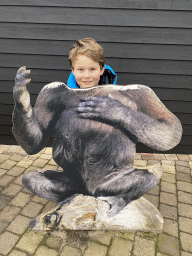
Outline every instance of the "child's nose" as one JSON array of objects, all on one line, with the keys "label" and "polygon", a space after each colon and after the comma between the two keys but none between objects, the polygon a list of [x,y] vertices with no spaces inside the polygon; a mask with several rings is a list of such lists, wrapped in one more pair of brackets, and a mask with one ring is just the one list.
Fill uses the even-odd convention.
[{"label": "child's nose", "polygon": [[90,73],[87,69],[84,73],[84,77],[89,77],[90,75]]}]

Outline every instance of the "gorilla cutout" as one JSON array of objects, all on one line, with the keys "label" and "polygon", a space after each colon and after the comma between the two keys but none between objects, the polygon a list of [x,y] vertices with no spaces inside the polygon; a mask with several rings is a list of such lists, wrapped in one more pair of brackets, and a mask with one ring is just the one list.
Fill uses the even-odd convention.
[{"label": "gorilla cutout", "polygon": [[83,89],[73,89],[60,82],[51,83],[45,86],[39,94],[34,109],[30,104],[30,96],[25,85],[31,81],[25,77],[31,72],[23,67],[18,70],[14,92],[15,106],[13,116],[13,133],[21,147],[29,154],[36,154],[45,147],[49,137],[53,137],[53,159],[63,169],[63,173],[54,170],[38,171],[30,171],[24,175],[23,183],[27,188],[40,197],[61,202],[67,198],[77,194],[91,195],[96,197],[100,197],[111,205],[108,216],[113,216],[117,213],[126,205],[151,190],[159,181],[158,175],[145,169],[135,169],[132,165],[138,141],[157,150],[166,151],[176,146],[180,141],[182,133],[182,128],[178,119],[166,108],[150,87],[142,85],[129,85],[125,86],[115,85],[104,85]]}]

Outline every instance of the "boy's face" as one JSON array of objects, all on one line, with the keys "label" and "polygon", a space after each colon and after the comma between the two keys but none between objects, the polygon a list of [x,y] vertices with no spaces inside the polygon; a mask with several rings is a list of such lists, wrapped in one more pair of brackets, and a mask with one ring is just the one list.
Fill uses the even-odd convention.
[{"label": "boy's face", "polygon": [[75,77],[77,83],[80,87],[81,88],[88,88],[93,87],[98,85],[100,78],[100,77],[103,73],[105,68],[103,67],[102,71],[98,62],[96,62],[90,58],[85,55],[81,54],[78,54],[76,59],[74,60],[72,64],[73,66],[72,71]]}]

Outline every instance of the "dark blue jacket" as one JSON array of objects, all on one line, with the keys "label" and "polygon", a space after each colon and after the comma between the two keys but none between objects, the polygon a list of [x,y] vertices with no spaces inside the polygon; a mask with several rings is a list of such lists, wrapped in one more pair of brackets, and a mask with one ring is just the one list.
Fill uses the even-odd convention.
[{"label": "dark blue jacket", "polygon": [[[116,84],[117,82],[117,76],[116,74],[110,66],[106,65],[105,64],[105,69],[103,74],[100,78],[99,85],[108,84]],[[72,72],[71,73],[68,79],[67,84],[70,88],[79,88],[79,87],[76,82],[75,77]],[[108,79],[108,82],[105,80]]]}]

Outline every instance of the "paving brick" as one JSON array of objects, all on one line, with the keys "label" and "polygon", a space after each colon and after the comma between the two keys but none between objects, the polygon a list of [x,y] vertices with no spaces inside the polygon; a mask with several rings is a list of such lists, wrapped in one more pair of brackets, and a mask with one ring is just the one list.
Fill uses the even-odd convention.
[{"label": "paving brick", "polygon": [[58,203],[53,201],[49,201],[43,209],[42,213],[44,213],[48,211],[57,206]]},{"label": "paving brick", "polygon": [[159,205],[159,197],[154,195],[146,194],[144,195],[143,196],[143,197],[153,204],[157,209]]},{"label": "paving brick", "polygon": [[171,193],[176,194],[176,184],[166,182],[162,181],[161,182],[161,191],[167,192]]},{"label": "paving brick", "polygon": [[178,223],[175,221],[168,219],[164,218],[163,231],[163,232],[168,234],[169,235],[173,236],[178,237]]},{"label": "paving brick", "polygon": [[135,234],[136,233],[130,232],[124,232],[126,233],[122,233],[121,237],[127,239],[131,240],[132,242],[134,240]]},{"label": "paving brick", "polygon": [[90,242],[89,241],[88,246],[84,254],[84,256],[106,256],[107,250],[108,248],[106,246],[92,242]]},{"label": "paving brick", "polygon": [[[136,235],[134,245],[134,252],[133,252],[135,256],[154,256],[155,254],[155,242],[150,240],[142,239],[144,238],[138,237]],[[121,255],[123,256],[123,254]]]},{"label": "paving brick", "polygon": [[159,160],[148,160],[148,165],[154,165],[159,163],[160,165],[161,163],[161,161]]},{"label": "paving brick", "polygon": [[46,160],[50,160],[52,157],[52,155],[42,154],[42,156],[41,154],[39,158],[45,159]]},{"label": "paving brick", "polygon": [[47,147],[44,152],[44,154],[48,154],[52,155],[52,148],[51,147]]},{"label": "paving brick", "polygon": [[23,174],[19,176],[13,181],[13,183],[23,186],[22,181],[22,179],[24,175]]},{"label": "paving brick", "polygon": [[192,194],[183,192],[184,191],[178,191],[178,201],[184,203],[188,204],[192,204]]},{"label": "paving brick", "polygon": [[9,159],[10,157],[10,155],[8,155],[0,154],[0,164]]},{"label": "paving brick", "polygon": [[147,161],[145,160],[134,160],[133,166],[134,164],[134,166],[145,167],[147,166]]},{"label": "paving brick", "polygon": [[57,163],[52,159],[47,163],[50,165],[57,165]]},{"label": "paving brick", "polygon": [[20,208],[10,205],[7,205],[0,213],[0,220],[7,222],[11,222],[20,211]]},{"label": "paving brick", "polygon": [[185,167],[189,167],[189,162],[187,161],[175,161],[176,163],[176,165]]},{"label": "paving brick", "polygon": [[9,171],[5,169],[0,169],[0,177],[7,173]]},{"label": "paving brick", "polygon": [[175,174],[175,166],[171,165],[163,164],[162,165],[163,172],[170,173],[171,174]]},{"label": "paving brick", "polygon": [[187,192],[192,193],[192,184],[180,181],[178,181],[177,184],[177,189],[180,190]]},{"label": "paving brick", "polygon": [[192,234],[192,219],[181,217],[179,219],[179,227],[181,231]]},{"label": "paving brick", "polygon": [[[190,168],[186,166],[184,166],[176,165],[176,170],[179,172],[187,173],[190,174]],[[187,161],[186,163],[188,163]]]},{"label": "paving brick", "polygon": [[177,208],[175,207],[163,204],[160,204],[160,212],[164,218],[168,218],[172,220],[175,220],[176,222],[177,218]]},{"label": "paving brick", "polygon": [[33,162],[33,161],[26,158],[24,159],[23,159],[17,163],[17,166],[24,167],[24,168],[28,168]]},{"label": "paving brick", "polygon": [[52,237],[48,237],[46,241],[46,244],[51,248],[56,249],[60,249],[60,247],[61,247],[63,243],[63,239],[57,236],[50,236]]},{"label": "paving brick", "polygon": [[164,181],[172,183],[176,183],[176,180],[175,175],[167,173],[163,173],[162,177],[161,178],[162,181]]},{"label": "paving brick", "polygon": [[2,151],[6,151],[10,149],[9,148],[12,146],[10,145],[6,145],[2,144],[1,143],[0,148]]},{"label": "paving brick", "polygon": [[54,165],[47,165],[49,164],[45,165],[46,166],[42,169],[47,170],[56,170],[57,167]]},{"label": "paving brick", "polygon": [[190,161],[190,157],[187,155],[177,154],[178,159],[181,161]]},{"label": "paving brick", "polygon": [[107,245],[109,245],[113,234],[111,233],[113,232],[108,231],[110,232],[100,231],[90,231],[89,233],[89,237],[92,238],[90,239],[100,243]]},{"label": "paving brick", "polygon": [[147,193],[154,195],[159,195],[159,191],[160,189],[158,184],[157,186],[156,186],[151,190]]},{"label": "paving brick", "polygon": [[[69,245],[66,245],[63,250],[61,254],[59,255],[62,256],[82,256],[82,254],[80,250],[76,248],[68,246]],[[89,254],[93,256],[93,255],[97,255],[93,253],[94,254]]]},{"label": "paving brick", "polygon": [[182,251],[181,254],[181,256],[192,256],[192,253],[190,253]]},{"label": "paving brick", "polygon": [[11,184],[1,192],[3,193],[1,194],[4,194],[8,196],[14,196],[24,187],[15,184]]},{"label": "paving brick", "polygon": [[162,154],[158,154],[154,153],[153,155],[155,160],[162,160],[166,159],[164,155]]},{"label": "paving brick", "polygon": [[5,195],[0,195],[0,210],[2,210],[11,200],[11,198]]},{"label": "paving brick", "polygon": [[185,204],[181,203],[178,203],[178,212],[180,216],[182,216],[192,218],[192,205]]},{"label": "paving brick", "polygon": [[8,175],[17,176],[21,174],[23,171],[24,173],[25,168],[17,166],[14,166],[12,169],[7,172]]},{"label": "paving brick", "polygon": [[152,153],[141,153],[141,156],[143,160],[154,160],[154,157]]},{"label": "paving brick", "polygon": [[43,235],[41,235],[41,234],[30,231],[30,232],[25,233],[16,246],[16,248],[29,253],[33,255],[36,250],[38,246],[41,242],[43,239]]},{"label": "paving brick", "polygon": [[13,154],[15,155],[12,155],[9,159],[17,162],[22,160],[23,158],[23,156],[17,154]]},{"label": "paving brick", "polygon": [[165,193],[166,192],[161,192],[160,195],[160,202],[166,204],[174,206],[177,206],[177,198],[175,194]]},{"label": "paving brick", "polygon": [[7,226],[10,224],[4,221],[0,221],[0,234],[4,232],[3,231],[7,228]]},{"label": "paving brick", "polygon": [[190,252],[192,252],[192,236],[191,234],[187,234],[182,232],[180,234],[181,244],[182,248],[187,251]]},{"label": "paving brick", "polygon": [[33,218],[37,216],[43,207],[42,205],[34,202],[29,202],[22,211],[21,213],[26,216],[29,217]]},{"label": "paving brick", "polygon": [[33,195],[32,201],[36,202],[37,203],[45,204],[48,203],[48,200],[41,198],[39,198],[39,197],[35,195],[34,197]]},{"label": "paving brick", "polygon": [[141,153],[136,153],[134,159],[137,160],[141,160]]},{"label": "paving brick", "polygon": [[6,169],[10,169],[15,165],[16,165],[17,162],[13,161],[8,159],[9,160],[7,160],[0,165],[0,168]]},{"label": "paving brick", "polygon": [[45,166],[47,164],[48,160],[42,159],[38,159],[33,162],[33,166],[35,166],[41,168]]},{"label": "paving brick", "polygon": [[47,248],[48,247],[42,246],[38,248],[35,254],[35,256],[57,256],[58,254],[55,250]]},{"label": "paving brick", "polygon": [[167,160],[178,160],[178,158],[176,154],[165,154],[166,161]]},{"label": "paving brick", "polygon": [[176,179],[177,177],[177,180],[186,182],[190,183],[191,182],[191,178],[190,174],[185,173],[177,172]]},{"label": "paving brick", "polygon": [[161,252],[166,253],[173,256],[180,256],[179,247],[179,240],[177,238],[170,236],[169,236],[165,234],[161,234],[159,235],[158,244],[158,248]]},{"label": "paving brick", "polygon": [[112,241],[112,243],[110,247],[109,252],[108,251],[109,256],[127,256],[131,255],[130,253],[132,249],[132,242],[128,240],[123,239],[116,237],[114,237]]},{"label": "paving brick", "polygon": [[7,229],[7,230],[19,235],[23,234],[26,230],[28,227],[31,220],[32,219],[19,215],[11,222],[11,223]]},{"label": "paving brick", "polygon": [[0,235],[0,252],[4,254],[5,255],[9,253],[12,249],[18,240],[19,238],[18,236],[9,232],[6,232]]},{"label": "paving brick", "polygon": [[168,165],[175,166],[175,162],[177,161],[171,160],[163,160],[161,161],[162,165]]},{"label": "paving brick", "polygon": [[9,255],[10,256],[27,256],[27,254],[23,252],[17,250],[13,250]]},{"label": "paving brick", "polygon": [[11,145],[8,150],[10,152],[23,152],[24,150],[20,147],[22,146],[15,145]]}]

